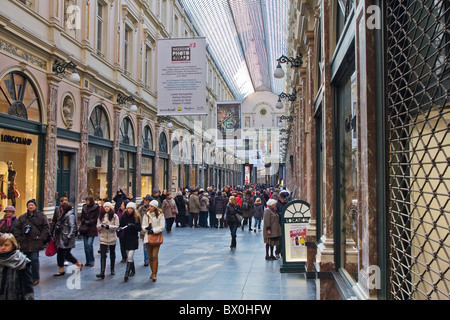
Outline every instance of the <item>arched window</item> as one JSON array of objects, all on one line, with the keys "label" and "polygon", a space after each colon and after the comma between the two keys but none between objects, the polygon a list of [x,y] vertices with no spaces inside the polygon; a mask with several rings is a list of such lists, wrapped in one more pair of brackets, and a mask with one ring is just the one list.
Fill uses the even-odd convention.
[{"label": "arched window", "polygon": [[165,132],[161,133],[159,140],[159,151],[163,153],[168,153],[168,147],[166,134],[164,133]]},{"label": "arched window", "polygon": [[132,124],[132,123],[129,117],[125,117],[122,121],[120,128],[120,142],[124,144],[130,145],[134,145],[135,143],[134,130]]},{"label": "arched window", "polygon": [[153,139],[151,129],[149,125],[147,125],[144,127],[143,136],[143,148],[146,149],[153,150]]},{"label": "arched window", "polygon": [[13,71],[4,76],[0,83],[0,112],[25,119],[40,122],[42,121],[41,116],[41,103],[35,86],[29,77],[23,73],[18,71]]},{"label": "arched window", "polygon": [[101,105],[97,105],[94,109],[91,114],[89,121],[89,134],[98,137],[106,139],[110,139],[110,129],[107,115],[105,109]]}]

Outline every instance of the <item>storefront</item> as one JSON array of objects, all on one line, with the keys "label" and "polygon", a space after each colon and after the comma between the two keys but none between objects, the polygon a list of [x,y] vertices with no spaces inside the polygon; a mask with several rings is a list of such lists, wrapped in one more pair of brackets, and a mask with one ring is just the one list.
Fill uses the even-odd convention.
[{"label": "storefront", "polygon": [[89,119],[89,141],[88,150],[87,173],[87,194],[93,196],[95,200],[99,200],[105,197],[111,198],[112,194],[111,186],[112,174],[112,155],[113,141],[110,140],[110,126],[106,110],[102,105],[97,105],[93,110]]},{"label": "storefront", "polygon": [[147,194],[152,194],[154,174],[154,158],[155,154],[153,146],[153,137],[151,129],[149,125],[145,125],[143,133],[143,143],[141,163],[141,196],[142,200]]},{"label": "storefront", "polygon": [[119,145],[119,164],[118,181],[119,189],[123,189],[122,190],[127,193],[131,193],[134,197],[136,193],[136,155],[137,151],[135,135],[131,119],[128,117],[123,117],[120,128]]},{"label": "storefront", "polygon": [[40,169],[43,162],[44,153],[41,152],[45,137],[44,133],[46,126],[41,124],[41,99],[37,86],[30,76],[23,72],[17,71],[12,71],[2,76],[0,84],[0,179],[0,216],[3,216],[3,211],[6,206],[11,205],[15,207],[18,214],[26,213],[26,202],[30,199],[36,199],[38,203],[42,203],[43,196],[41,183],[43,173]]},{"label": "storefront", "polygon": [[166,134],[162,131],[159,138],[159,142],[158,146],[159,148],[158,181],[158,187],[161,191],[164,190],[168,190],[169,186],[169,159],[168,146],[168,142]]}]

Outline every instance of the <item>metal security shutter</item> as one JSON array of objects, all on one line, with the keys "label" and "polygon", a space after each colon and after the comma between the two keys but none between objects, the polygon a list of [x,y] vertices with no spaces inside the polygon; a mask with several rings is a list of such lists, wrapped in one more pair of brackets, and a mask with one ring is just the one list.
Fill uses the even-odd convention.
[{"label": "metal security shutter", "polygon": [[450,77],[449,57],[450,45],[450,0],[391,0],[386,2],[387,115],[388,145],[388,173],[389,192],[388,196],[389,294],[389,299],[450,299],[450,273],[449,269],[450,253],[449,223],[450,219],[450,103],[449,99]]}]

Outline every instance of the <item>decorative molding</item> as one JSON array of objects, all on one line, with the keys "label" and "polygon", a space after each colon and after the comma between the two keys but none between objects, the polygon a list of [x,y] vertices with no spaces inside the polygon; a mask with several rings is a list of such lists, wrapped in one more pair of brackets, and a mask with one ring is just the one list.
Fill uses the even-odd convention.
[{"label": "decorative molding", "polygon": [[1,39],[0,40],[0,51],[3,51],[14,55],[15,56],[20,58],[42,69],[47,69],[47,61],[40,58],[16,46]]}]

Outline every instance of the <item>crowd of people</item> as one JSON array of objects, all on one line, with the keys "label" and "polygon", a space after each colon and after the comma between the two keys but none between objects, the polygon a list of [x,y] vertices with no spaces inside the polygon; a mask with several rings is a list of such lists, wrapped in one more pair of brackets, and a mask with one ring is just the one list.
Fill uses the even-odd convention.
[{"label": "crowd of people", "polygon": [[[27,212],[17,217],[14,206],[6,206],[0,227],[0,299],[34,299],[33,286],[39,285],[39,252],[44,250],[50,242],[56,247],[56,259],[59,270],[53,276],[60,277],[65,275],[65,265],[69,262],[77,266],[81,272],[83,267],[91,267],[95,266],[94,243],[95,237],[99,237],[100,270],[96,277],[103,280],[105,276],[108,253],[109,255],[110,274],[115,276],[116,250],[117,241],[119,243],[121,263],[127,263],[123,281],[128,281],[135,273],[134,255],[141,241],[144,254],[144,266],[150,266],[151,272],[150,279],[156,282],[158,267],[158,257],[163,231],[170,233],[173,227],[182,228],[229,228],[231,236],[230,249],[236,248],[236,235],[239,228],[243,231],[263,232],[263,237],[266,248],[266,260],[278,260],[281,253],[281,234],[280,215],[290,196],[287,190],[265,186],[248,185],[232,188],[228,186],[219,191],[215,187],[178,189],[174,195],[170,192],[153,189],[153,193],[145,196],[138,205],[133,196],[119,189],[113,199],[104,198],[99,205],[92,196],[87,196],[79,217],[66,197],[61,198],[50,222],[38,208],[35,199],[27,201]],[[84,266],[71,252],[76,244],[77,237],[81,237],[84,246],[85,260]]]}]

